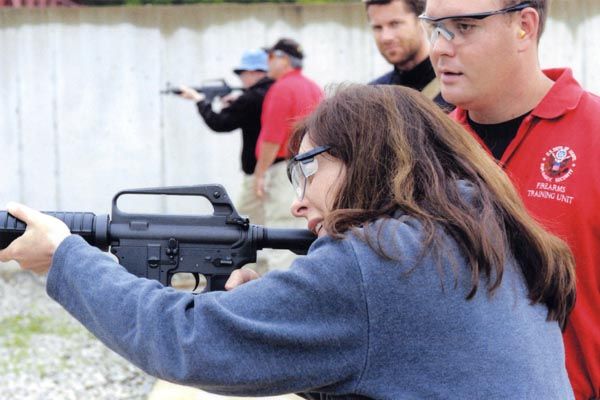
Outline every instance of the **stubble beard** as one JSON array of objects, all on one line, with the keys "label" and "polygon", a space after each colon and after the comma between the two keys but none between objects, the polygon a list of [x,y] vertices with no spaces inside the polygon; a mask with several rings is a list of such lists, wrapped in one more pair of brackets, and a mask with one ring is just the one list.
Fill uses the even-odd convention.
[{"label": "stubble beard", "polygon": [[404,71],[413,69],[418,63],[417,57],[419,52],[420,47],[418,42],[412,40],[407,43],[403,47],[408,49],[400,60],[395,60],[387,56],[384,52],[380,50],[380,52],[389,64],[393,65],[399,70]]}]

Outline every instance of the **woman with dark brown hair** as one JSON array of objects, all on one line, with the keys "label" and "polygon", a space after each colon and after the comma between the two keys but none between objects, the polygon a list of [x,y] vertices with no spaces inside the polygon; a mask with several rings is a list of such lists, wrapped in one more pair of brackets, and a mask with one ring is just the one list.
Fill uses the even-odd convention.
[{"label": "woman with dark brown hair", "polygon": [[560,325],[564,325],[575,299],[572,255],[562,241],[544,231],[525,211],[508,178],[475,141],[428,100],[412,90],[394,86],[348,86],[326,100],[298,127],[291,144],[298,154],[290,162],[288,172],[298,197],[292,206],[293,215],[307,219],[308,227],[319,236],[306,257],[299,257],[288,271],[274,271],[259,279],[247,270],[240,270],[230,279],[228,292],[193,295],[163,288],[157,283],[129,276],[109,258],[68,232],[59,223],[22,206],[11,206],[11,212],[28,223],[30,238],[22,237],[0,254],[0,259],[15,258],[30,269],[43,270],[49,253],[53,258],[48,278],[48,292],[113,349],[153,375],[223,394],[265,395],[296,392],[313,399],[572,399],[565,368]]}]

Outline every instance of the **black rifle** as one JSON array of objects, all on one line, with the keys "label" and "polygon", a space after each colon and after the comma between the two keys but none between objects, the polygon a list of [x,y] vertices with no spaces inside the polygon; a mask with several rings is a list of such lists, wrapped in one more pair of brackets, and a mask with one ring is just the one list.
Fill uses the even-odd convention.
[{"label": "black rifle", "polygon": [[[217,80],[206,81],[202,86],[196,87],[191,87],[196,91],[205,95],[205,99],[209,104],[213,101],[215,97],[223,97],[235,90],[242,90],[244,88],[232,87],[227,84],[224,79],[215,79]],[[181,95],[182,91],[177,87],[173,87],[168,82],[165,89],[160,91],[161,94],[170,94]]]},{"label": "black rifle", "polygon": [[[110,250],[131,274],[157,280],[170,287],[172,276],[177,273],[192,273],[198,285],[198,275],[206,277],[206,291],[223,290],[225,282],[234,270],[256,261],[257,250],[265,248],[287,249],[299,254],[305,254],[316,237],[309,230],[295,229],[276,229],[250,224],[248,219],[238,214],[225,189],[220,184],[124,190],[116,194],[112,201],[112,213],[110,219],[107,214],[96,215],[90,212],[44,212],[65,222],[72,233],[80,235],[90,244],[104,251]],[[199,216],[125,213],[117,207],[117,199],[124,194],[202,196],[209,200],[214,209],[214,214]],[[0,249],[4,249],[15,239],[24,233],[26,225],[5,211],[0,211]]]}]

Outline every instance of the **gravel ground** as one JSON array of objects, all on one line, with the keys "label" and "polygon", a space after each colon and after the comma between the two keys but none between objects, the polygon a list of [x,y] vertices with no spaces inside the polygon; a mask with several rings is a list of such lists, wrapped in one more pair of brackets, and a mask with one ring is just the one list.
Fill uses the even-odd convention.
[{"label": "gravel ground", "polygon": [[21,270],[13,264],[0,264],[0,400],[25,400],[134,399],[145,399],[151,390],[155,380],[107,348],[91,335],[84,328],[45,293],[45,278]]}]

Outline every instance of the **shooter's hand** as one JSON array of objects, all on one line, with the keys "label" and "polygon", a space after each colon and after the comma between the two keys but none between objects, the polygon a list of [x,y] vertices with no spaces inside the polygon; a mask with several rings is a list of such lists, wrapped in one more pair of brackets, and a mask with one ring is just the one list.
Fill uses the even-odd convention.
[{"label": "shooter's hand", "polygon": [[32,209],[24,205],[16,203],[9,203],[6,210],[15,217],[25,222],[27,226],[24,234],[17,238],[5,249],[0,251],[0,261],[4,261],[15,260],[20,264],[21,268],[33,271],[38,274],[43,274],[47,272],[52,262],[53,255],[60,244],[70,233],[68,227],[60,220]]},{"label": "shooter's hand", "polygon": [[234,270],[225,284],[225,288],[227,291],[232,290],[239,286],[252,280],[260,278],[260,276],[257,272],[253,270],[248,268],[238,269]]},{"label": "shooter's hand", "polygon": [[180,86],[179,88],[181,91],[181,96],[187,99],[193,100],[194,102],[198,102],[203,100],[205,99],[205,95],[201,93],[198,92],[192,88],[185,86]]},{"label": "shooter's hand", "polygon": [[233,92],[223,97],[219,100],[221,100],[221,106],[222,108],[226,108],[228,107],[240,97],[241,93],[237,92]]}]

